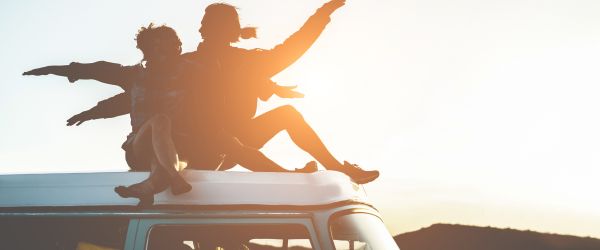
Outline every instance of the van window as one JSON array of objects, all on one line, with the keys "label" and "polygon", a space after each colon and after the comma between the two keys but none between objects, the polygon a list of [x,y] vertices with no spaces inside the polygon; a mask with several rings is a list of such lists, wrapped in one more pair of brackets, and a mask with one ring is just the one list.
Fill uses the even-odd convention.
[{"label": "van window", "polygon": [[221,249],[225,250],[266,249],[312,249],[310,235],[305,226],[296,224],[213,224],[211,225],[158,225],[151,228],[148,241],[147,250],[160,250],[169,249],[178,250]]},{"label": "van window", "polygon": [[380,219],[372,214],[364,213],[346,213],[338,216],[334,216],[330,223],[330,233],[336,250],[353,250],[357,249],[372,250],[376,250],[399,249],[391,236]]},{"label": "van window", "polygon": [[129,219],[101,218],[43,217],[32,217],[0,217],[0,249],[22,250],[29,249],[67,250],[90,249],[123,249]]}]

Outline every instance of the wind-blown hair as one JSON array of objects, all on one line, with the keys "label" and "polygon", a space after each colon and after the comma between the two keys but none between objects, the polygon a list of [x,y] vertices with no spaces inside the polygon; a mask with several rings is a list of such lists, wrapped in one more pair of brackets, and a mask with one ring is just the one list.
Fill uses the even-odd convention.
[{"label": "wind-blown hair", "polygon": [[236,7],[225,3],[217,3],[209,5],[205,10],[205,13],[201,23],[200,33],[204,40],[215,40],[223,42],[234,43],[239,41],[239,38],[245,39],[256,38],[256,27],[248,27],[242,28],[240,24],[239,17]]},{"label": "wind-blown hair", "polygon": [[175,30],[172,28],[165,25],[155,26],[152,22],[146,27],[142,27],[139,29],[135,39],[137,43],[136,47],[142,51],[145,54],[153,47],[159,44],[162,46],[174,46],[181,48],[182,44]]}]

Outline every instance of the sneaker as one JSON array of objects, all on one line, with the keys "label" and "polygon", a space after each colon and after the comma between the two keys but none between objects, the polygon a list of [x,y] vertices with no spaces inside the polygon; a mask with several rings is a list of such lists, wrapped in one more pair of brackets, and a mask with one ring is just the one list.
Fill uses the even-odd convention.
[{"label": "sneaker", "polygon": [[318,167],[316,161],[311,161],[307,163],[304,168],[299,168],[301,169],[296,168],[294,172],[299,173],[311,173],[316,172],[318,171]]},{"label": "sneaker", "polygon": [[370,182],[378,178],[379,176],[379,171],[377,170],[364,170],[361,168],[356,164],[352,164],[346,161],[344,161],[344,170],[340,172],[342,172],[349,176],[352,180],[358,184],[365,184]]}]

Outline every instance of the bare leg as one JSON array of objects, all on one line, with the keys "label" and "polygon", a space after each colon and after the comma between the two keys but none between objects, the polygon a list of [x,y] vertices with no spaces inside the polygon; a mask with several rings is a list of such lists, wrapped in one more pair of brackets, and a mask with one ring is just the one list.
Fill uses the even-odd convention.
[{"label": "bare leg", "polygon": [[145,180],[139,183],[133,185],[131,186],[139,185],[146,189],[153,190],[154,193],[159,193],[165,190],[169,187],[168,177],[164,169],[160,165],[156,159],[153,159],[151,163],[151,171],[149,177]]},{"label": "bare leg", "polygon": [[154,194],[159,193],[167,189],[169,185],[168,177],[165,171],[160,165],[156,159],[153,159],[151,163],[151,171],[149,177],[143,181],[132,185],[127,187],[119,186],[115,188],[115,192],[124,198],[134,197],[140,199],[138,206],[143,207],[149,206],[153,204],[154,200]]},{"label": "bare leg", "polygon": [[252,171],[259,172],[294,172],[284,168],[279,165],[267,157],[261,152],[257,149],[243,145],[238,139],[232,136],[228,135],[227,136],[224,132],[224,136],[220,136],[223,141],[225,147],[226,159],[232,162],[235,162],[248,169]]},{"label": "bare leg", "polygon": [[184,193],[191,190],[191,186],[183,179],[177,170],[179,165],[179,161],[175,146],[171,136],[171,121],[166,115],[156,115],[145,123],[138,131],[133,141],[133,152],[144,152],[144,150],[149,150],[147,146],[151,145],[152,154],[162,168],[169,177],[173,194],[177,194]]},{"label": "bare leg", "polygon": [[329,151],[320,138],[294,107],[289,105],[285,105],[267,112],[255,118],[241,129],[238,134],[241,141],[245,144],[253,147],[260,148],[273,137],[282,130],[286,130],[293,142],[300,148],[308,153],[323,165],[326,169],[339,171],[343,169],[343,164],[338,161]]},{"label": "bare leg", "polygon": [[134,152],[143,152],[143,150],[147,150],[147,145],[152,145],[154,155],[160,165],[165,168],[165,169],[170,176],[178,175],[177,169],[178,167],[179,161],[175,146],[171,137],[171,122],[169,118],[163,115],[156,115],[145,123],[142,126],[136,134],[133,143],[133,148]]},{"label": "bare leg", "polygon": [[151,151],[150,157],[152,157],[150,176],[146,180],[128,187],[119,186],[114,189],[121,197],[136,197],[140,199],[140,206],[152,205],[154,194],[161,192],[170,185],[173,194],[177,194],[184,193],[192,189],[191,185],[182,178],[177,171],[179,163],[178,156],[173,142],[171,136],[171,126],[170,119],[163,115],[158,115],[145,122],[137,132],[133,141],[133,153],[142,156],[147,152]]},{"label": "bare leg", "polygon": [[[379,176],[379,172],[376,170],[365,171],[356,165],[347,162],[341,163],[332,155],[316,133],[304,119],[300,113],[292,106],[286,105],[272,110],[253,119],[248,124],[244,124],[237,129],[235,133],[244,144],[258,148],[260,148],[274,136],[282,130],[286,130],[294,143],[321,163],[326,169],[338,171],[346,174],[356,182],[362,184],[372,181]],[[231,161],[224,164],[226,168],[240,162]]]}]

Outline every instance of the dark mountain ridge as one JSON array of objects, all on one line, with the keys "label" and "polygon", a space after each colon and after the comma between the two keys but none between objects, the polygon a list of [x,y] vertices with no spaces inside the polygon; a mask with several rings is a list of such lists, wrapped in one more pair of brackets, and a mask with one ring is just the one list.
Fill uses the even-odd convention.
[{"label": "dark mountain ridge", "polygon": [[514,250],[600,250],[600,239],[552,234],[529,231],[523,231],[512,229],[503,229],[488,227],[484,227],[444,224],[434,224],[432,226],[415,231],[398,235],[393,238],[402,250]]}]

